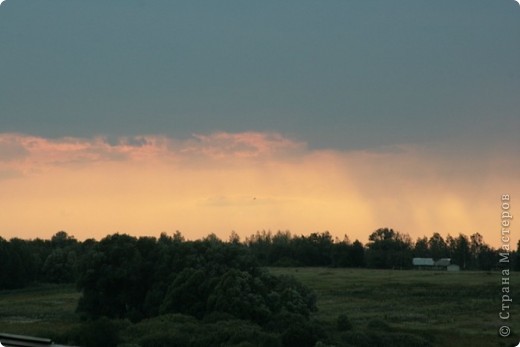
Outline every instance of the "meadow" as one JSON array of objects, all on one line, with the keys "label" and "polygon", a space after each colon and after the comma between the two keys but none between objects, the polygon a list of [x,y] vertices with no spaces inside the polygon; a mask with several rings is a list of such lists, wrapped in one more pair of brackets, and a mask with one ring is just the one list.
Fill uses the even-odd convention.
[{"label": "meadow", "polygon": [[[344,314],[351,321],[353,331],[367,331],[378,328],[372,323],[384,321],[383,329],[423,336],[435,346],[470,346],[474,347],[503,346],[516,346],[519,340],[520,322],[517,318],[520,311],[514,300],[510,313],[511,317],[507,322],[514,333],[508,338],[500,338],[497,332],[502,323],[498,316],[501,305],[501,275],[497,272],[468,272],[450,273],[446,272],[317,268],[269,268],[271,272],[278,275],[287,274],[294,276],[304,284],[313,289],[317,295],[318,310],[313,317],[325,325],[331,334],[339,334],[335,328],[338,316]],[[72,285],[41,285],[21,290],[0,291],[0,332],[55,338],[79,327],[81,323],[74,311],[80,295]],[[511,286],[515,285],[520,279],[518,272],[511,275]],[[510,294],[515,301],[515,290]]]},{"label": "meadow", "polygon": [[[315,291],[318,297],[318,306],[317,319],[333,324],[339,314],[345,313],[353,324],[354,329],[366,329],[370,321],[382,320],[388,323],[390,327],[398,331],[424,335],[432,339],[435,346],[452,347],[467,346],[478,347],[501,346],[516,346],[519,340],[520,322],[520,305],[512,304],[511,317],[507,322],[513,333],[509,339],[498,337],[498,329],[503,323],[498,316],[501,306],[501,274],[497,272],[456,272],[396,270],[354,269],[309,268],[270,268],[274,274],[290,274]],[[510,280],[513,287],[520,279],[520,273],[513,273]],[[514,301],[515,290],[511,295]]]},{"label": "meadow", "polygon": [[0,332],[25,335],[53,338],[61,336],[72,329],[79,327],[80,321],[75,311],[81,293],[76,290],[74,285],[49,285],[45,284],[22,289],[12,290],[4,290],[0,291]]}]

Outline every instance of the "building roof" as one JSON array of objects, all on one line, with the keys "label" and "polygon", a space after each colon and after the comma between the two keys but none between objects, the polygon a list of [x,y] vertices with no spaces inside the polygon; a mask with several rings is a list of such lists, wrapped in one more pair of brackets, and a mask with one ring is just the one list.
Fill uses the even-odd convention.
[{"label": "building roof", "polygon": [[1,344],[5,347],[74,347],[72,346],[67,346],[54,344],[51,339],[43,338],[28,336],[19,335],[4,333],[0,333],[0,340]]},{"label": "building roof", "polygon": [[434,260],[431,258],[413,258],[412,262],[414,266],[434,266]]},{"label": "building roof", "polygon": [[435,266],[441,266],[446,267],[450,265],[451,263],[451,258],[441,258],[435,262]]}]

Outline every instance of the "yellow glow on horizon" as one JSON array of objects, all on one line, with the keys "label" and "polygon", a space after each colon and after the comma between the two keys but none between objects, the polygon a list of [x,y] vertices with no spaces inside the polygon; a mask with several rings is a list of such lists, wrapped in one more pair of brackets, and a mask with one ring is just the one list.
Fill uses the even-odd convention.
[{"label": "yellow glow on horizon", "polygon": [[[64,230],[79,239],[100,238],[115,232],[157,236],[162,232],[172,233],[179,229],[187,239],[197,239],[213,233],[226,240],[233,230],[243,238],[262,230],[289,230],[294,234],[328,231],[341,239],[346,233],[351,240],[358,239],[364,243],[371,232],[380,227],[390,227],[415,238],[439,232],[444,236],[480,232],[487,243],[496,247],[499,243],[499,197],[503,193],[520,196],[519,184],[515,178],[519,168],[512,166],[505,171],[487,170],[474,170],[474,166],[486,167],[480,163],[455,166],[458,161],[415,147],[382,152],[309,151],[303,143],[294,142],[276,134],[251,133],[235,134],[218,133],[181,142],[162,137],[143,137],[134,142],[124,139],[118,145],[109,145],[102,139],[72,139],[50,140],[14,134],[0,134],[0,235],[5,238],[48,238],[57,231]],[[495,156],[490,156],[492,162],[500,159]]]}]

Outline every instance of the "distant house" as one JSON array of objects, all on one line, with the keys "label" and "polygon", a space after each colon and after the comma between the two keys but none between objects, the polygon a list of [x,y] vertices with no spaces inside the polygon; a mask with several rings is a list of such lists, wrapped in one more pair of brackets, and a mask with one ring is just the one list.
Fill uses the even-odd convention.
[{"label": "distant house", "polygon": [[451,258],[442,258],[438,260],[437,260],[434,265],[436,269],[444,270],[448,269],[447,268],[451,263]]},{"label": "distant house", "polygon": [[435,264],[433,258],[413,258],[412,261],[414,267],[417,268],[433,268],[433,267]]},{"label": "distant house", "polygon": [[[413,258],[412,261],[414,268],[419,269],[442,270],[448,270],[449,267],[455,264],[451,264],[451,258],[443,258],[439,259],[435,262],[433,258]],[[454,267],[452,267],[450,271],[456,271]]]},{"label": "distant house", "polygon": [[18,335],[4,333],[0,333],[0,340],[1,344],[5,347],[75,347],[73,346],[69,346],[54,344],[51,339],[35,337]]}]

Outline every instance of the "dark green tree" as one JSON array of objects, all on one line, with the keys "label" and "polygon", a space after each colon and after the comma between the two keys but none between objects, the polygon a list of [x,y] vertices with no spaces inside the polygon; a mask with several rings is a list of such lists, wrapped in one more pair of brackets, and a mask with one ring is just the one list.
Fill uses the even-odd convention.
[{"label": "dark green tree", "polygon": [[513,261],[513,267],[514,271],[520,271],[520,239],[517,243],[517,248],[515,254],[514,252]]},{"label": "dark green tree", "polygon": [[467,269],[470,264],[470,242],[467,236],[462,234],[459,234],[458,238],[454,238],[449,235],[447,239],[448,247],[451,253],[452,263],[459,265],[461,269]]},{"label": "dark green tree", "polygon": [[481,269],[482,253],[486,251],[487,246],[484,242],[482,234],[475,233],[470,236],[469,253],[470,251],[469,260],[469,268],[474,270]]},{"label": "dark green tree", "polygon": [[431,257],[436,260],[443,258],[446,258],[450,256],[448,249],[448,247],[445,241],[442,236],[438,233],[435,233],[429,238],[428,243],[428,248],[431,254]]},{"label": "dark green tree", "polygon": [[76,251],[61,248],[57,248],[47,257],[43,265],[42,270],[45,281],[55,283],[71,283],[75,281],[75,269],[77,261]]},{"label": "dark green tree", "polygon": [[380,228],[373,232],[369,237],[367,260],[367,264],[369,267],[380,268],[409,268],[412,264],[412,245],[410,237],[406,234],[402,234],[391,229],[387,228]]},{"label": "dark green tree", "polygon": [[414,248],[413,253],[414,257],[418,257],[427,258],[431,257],[431,253],[429,249],[428,241],[429,240],[425,237],[421,238],[418,238],[414,246]]},{"label": "dark green tree", "polygon": [[78,286],[83,292],[78,305],[78,311],[92,317],[106,316],[110,318],[129,318],[133,316],[139,317],[142,310],[142,306],[146,292],[150,284],[143,281],[141,274],[142,259],[137,247],[137,240],[133,237],[126,235],[115,234],[102,239],[86,257],[82,264],[78,281]]},{"label": "dark green tree", "polygon": [[365,248],[361,242],[359,240],[355,240],[351,247],[350,256],[351,262],[353,267],[364,267],[365,265]]}]

